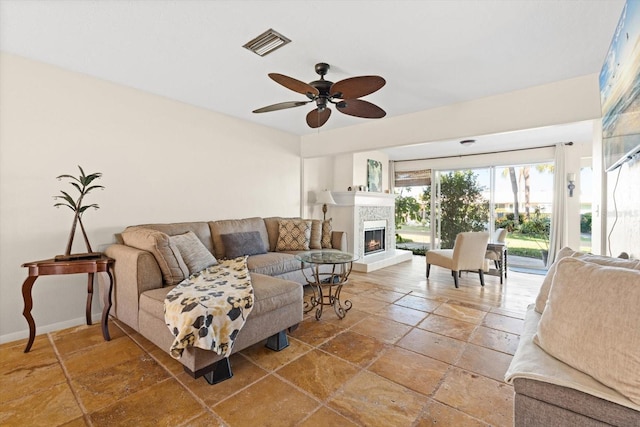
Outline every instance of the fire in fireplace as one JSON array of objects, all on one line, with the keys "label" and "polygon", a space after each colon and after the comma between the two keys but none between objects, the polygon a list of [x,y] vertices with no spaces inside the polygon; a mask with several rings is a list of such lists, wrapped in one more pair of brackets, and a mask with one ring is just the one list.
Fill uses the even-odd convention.
[{"label": "fire in fireplace", "polygon": [[382,228],[368,229],[364,231],[364,254],[367,255],[371,254],[385,251],[385,229],[383,226]]}]

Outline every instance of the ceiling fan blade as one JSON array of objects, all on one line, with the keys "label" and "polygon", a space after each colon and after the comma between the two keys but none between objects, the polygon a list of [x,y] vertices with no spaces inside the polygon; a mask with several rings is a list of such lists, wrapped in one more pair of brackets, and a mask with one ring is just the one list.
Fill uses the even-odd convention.
[{"label": "ceiling fan blade", "polygon": [[309,127],[314,128],[318,128],[322,126],[326,123],[329,118],[331,114],[331,109],[327,108],[320,112],[317,108],[308,113],[306,117],[306,121]]},{"label": "ceiling fan blade", "polygon": [[330,96],[343,99],[354,99],[362,97],[372,93],[383,87],[386,83],[385,79],[379,76],[361,76],[344,79],[333,84],[330,90]]},{"label": "ceiling fan blade", "polygon": [[[367,101],[356,99],[348,99],[336,105],[339,111],[345,114],[357,117],[366,118],[381,118],[385,116],[386,112],[376,105]],[[347,105],[342,106],[343,103]]]},{"label": "ceiling fan blade", "polygon": [[308,84],[293,78],[281,74],[275,73],[269,73],[268,75],[271,79],[285,87],[296,92],[306,95],[309,93],[314,96],[319,95],[319,90]]},{"label": "ceiling fan blade", "polygon": [[289,102],[283,102],[267,106],[253,110],[253,113],[259,113],[275,111],[305,105],[312,101],[291,101]]}]

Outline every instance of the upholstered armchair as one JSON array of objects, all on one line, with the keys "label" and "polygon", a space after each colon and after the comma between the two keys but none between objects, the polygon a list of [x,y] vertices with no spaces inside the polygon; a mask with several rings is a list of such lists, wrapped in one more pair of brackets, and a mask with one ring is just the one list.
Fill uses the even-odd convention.
[{"label": "upholstered armchair", "polygon": [[[497,269],[501,268],[500,262],[502,262],[501,248],[497,248],[493,249],[489,249],[486,251],[485,258],[494,262]],[[503,228],[499,228],[495,230],[493,238],[491,241],[493,243],[505,243],[507,235],[507,230]]]},{"label": "upholstered armchair", "polygon": [[435,265],[452,270],[455,288],[459,288],[458,279],[460,271],[477,271],[479,274],[481,286],[484,286],[485,256],[489,239],[489,232],[462,232],[457,235],[453,249],[429,250],[426,254],[426,276],[429,277],[430,269],[431,265]]}]

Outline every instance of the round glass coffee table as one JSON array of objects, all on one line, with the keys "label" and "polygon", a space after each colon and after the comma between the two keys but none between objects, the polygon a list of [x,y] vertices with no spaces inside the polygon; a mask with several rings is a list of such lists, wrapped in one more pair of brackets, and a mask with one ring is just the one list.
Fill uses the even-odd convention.
[{"label": "round glass coffee table", "polygon": [[[352,265],[359,257],[352,254],[335,250],[313,250],[297,254],[296,257],[302,264],[302,271],[313,292],[309,302],[304,302],[305,313],[307,313],[317,306],[315,316],[318,321],[322,315],[324,306],[332,306],[335,312],[340,319],[344,318],[347,312],[352,306],[351,301],[347,300],[342,303],[340,300],[340,293],[343,285],[347,283],[350,274],[352,269]],[[311,264],[311,272],[310,277],[305,269],[305,264]],[[322,267],[329,264],[328,268]]]}]

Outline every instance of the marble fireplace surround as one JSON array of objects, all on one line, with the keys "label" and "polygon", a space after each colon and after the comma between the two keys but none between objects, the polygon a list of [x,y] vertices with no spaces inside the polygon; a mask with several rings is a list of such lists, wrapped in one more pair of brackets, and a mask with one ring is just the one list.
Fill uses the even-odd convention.
[{"label": "marble fireplace surround", "polygon": [[[412,255],[411,251],[395,250],[395,195],[391,194],[353,191],[354,192],[331,192],[336,204],[332,206],[330,215],[333,219],[333,229],[347,231],[348,251],[358,255],[359,260],[354,262],[353,270],[365,272],[372,271],[402,262],[411,259]],[[365,221],[386,221],[385,242],[386,251],[364,256],[364,239]]]}]

